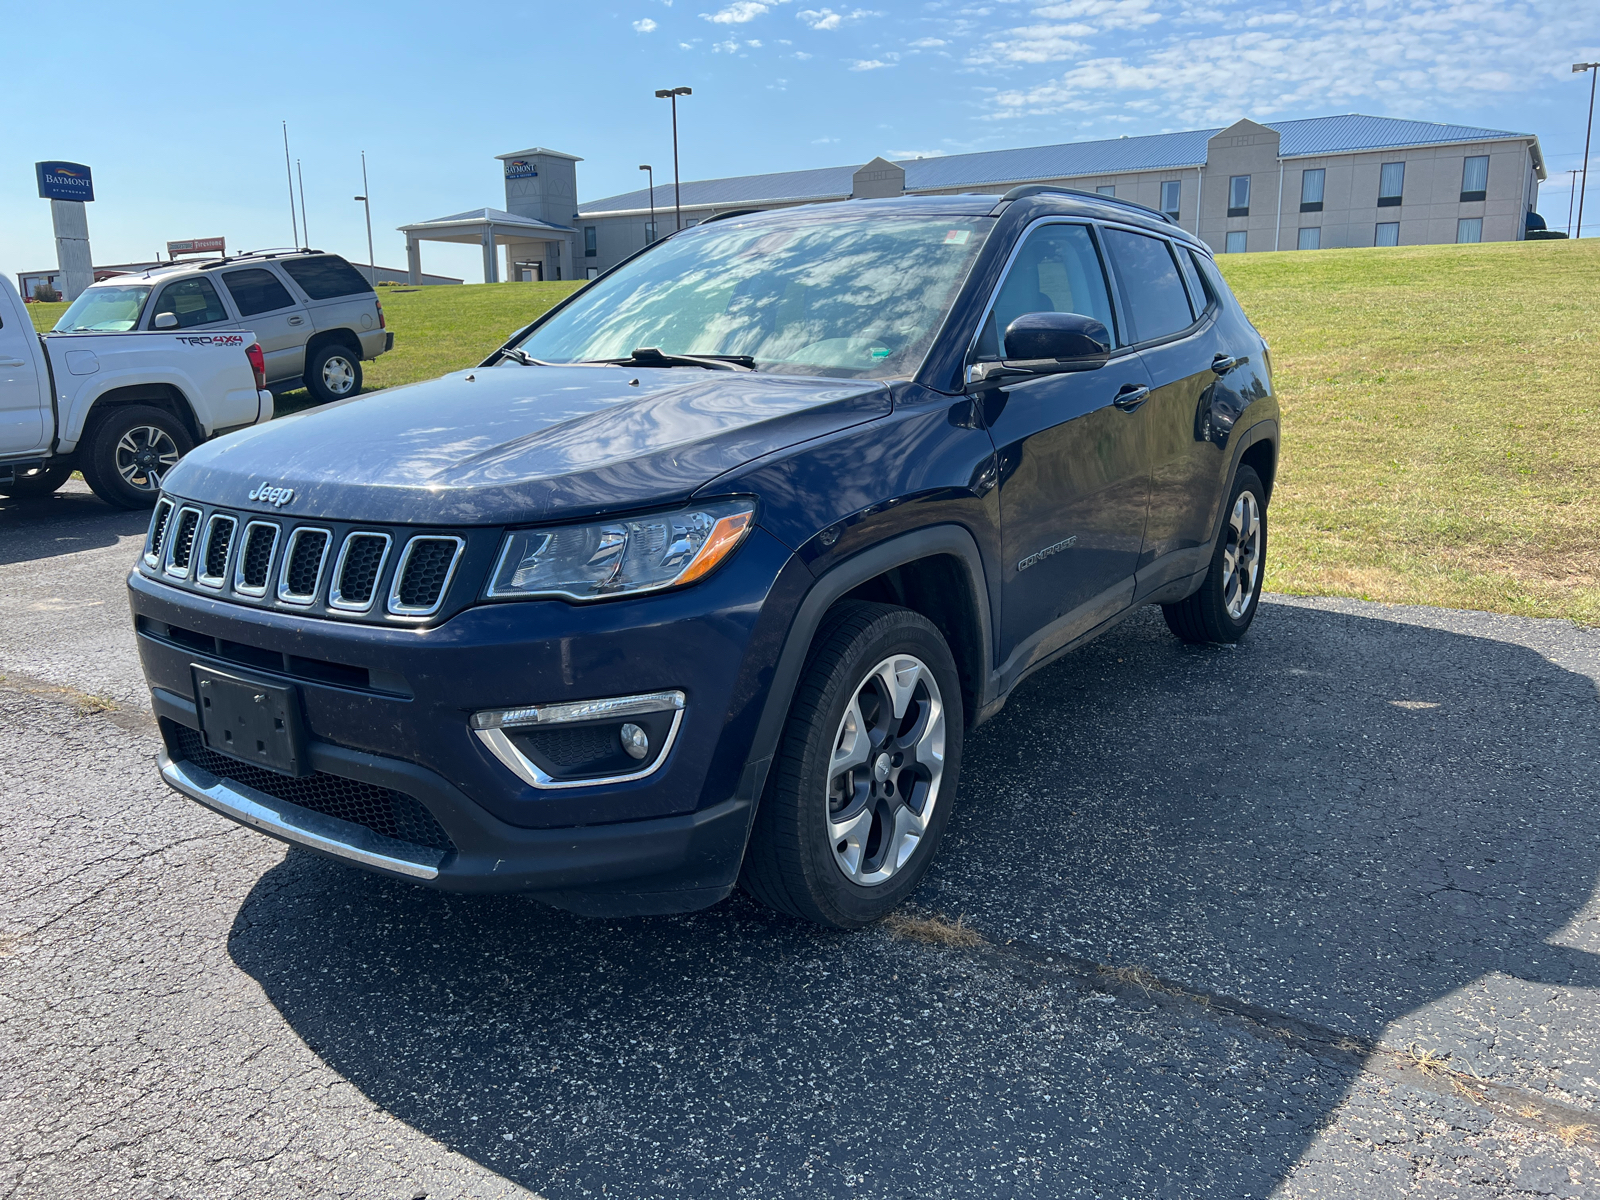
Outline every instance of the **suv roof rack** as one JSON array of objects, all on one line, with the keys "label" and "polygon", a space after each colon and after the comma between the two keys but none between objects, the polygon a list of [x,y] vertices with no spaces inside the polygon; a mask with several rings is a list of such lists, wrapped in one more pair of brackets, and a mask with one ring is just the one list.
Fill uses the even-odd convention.
[{"label": "suv roof rack", "polygon": [[199,261],[192,263],[202,269],[211,269],[243,260],[273,258],[286,255],[323,254],[328,252],[306,247],[281,247],[240,252],[233,255],[226,255],[219,259]]},{"label": "suv roof rack", "polygon": [[989,215],[996,217],[1008,203],[1038,194],[1058,194],[1083,198],[1096,202],[1129,209],[1141,215],[1157,219],[1167,224],[1177,225],[1176,221],[1163,212],[1133,201],[1112,196],[1049,184],[1027,184],[1012,188],[1001,197]]}]

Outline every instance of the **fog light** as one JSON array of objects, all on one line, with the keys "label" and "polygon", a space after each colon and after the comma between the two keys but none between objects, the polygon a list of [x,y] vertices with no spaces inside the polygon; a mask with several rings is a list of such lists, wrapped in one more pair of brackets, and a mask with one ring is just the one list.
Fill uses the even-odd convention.
[{"label": "fog light", "polygon": [[624,751],[635,760],[642,760],[649,754],[649,737],[644,730],[637,725],[630,723],[621,725],[620,735]]}]

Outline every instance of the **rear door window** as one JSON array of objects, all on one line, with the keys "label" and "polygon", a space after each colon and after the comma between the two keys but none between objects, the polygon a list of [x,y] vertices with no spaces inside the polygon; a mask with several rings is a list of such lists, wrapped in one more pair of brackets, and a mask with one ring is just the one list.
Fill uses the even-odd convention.
[{"label": "rear door window", "polygon": [[1109,332],[1116,328],[1107,282],[1090,228],[1074,224],[1048,224],[1030,233],[1007,271],[979,337],[975,356],[982,361],[1001,358],[1004,330],[1021,315],[1037,312],[1075,313],[1099,320]]},{"label": "rear door window", "polygon": [[1164,239],[1118,229],[1105,229],[1105,238],[1136,341],[1145,342],[1178,333],[1189,327],[1195,319],[1169,243]]},{"label": "rear door window", "polygon": [[321,255],[313,257],[286,260],[279,263],[311,300],[326,300],[371,291],[367,281],[343,259],[335,255]]},{"label": "rear door window", "polygon": [[295,303],[288,291],[275,275],[266,269],[255,268],[227,272],[221,276],[242,317],[274,311],[291,306]]},{"label": "rear door window", "polygon": [[229,317],[220,298],[208,279],[199,277],[171,283],[162,290],[153,308],[156,317],[169,312],[176,316],[178,329],[226,321]]},{"label": "rear door window", "polygon": [[1209,298],[1190,250],[1178,248],[1177,257],[1182,275],[1188,290],[1192,308],[1196,318],[1203,314],[1209,304]]}]

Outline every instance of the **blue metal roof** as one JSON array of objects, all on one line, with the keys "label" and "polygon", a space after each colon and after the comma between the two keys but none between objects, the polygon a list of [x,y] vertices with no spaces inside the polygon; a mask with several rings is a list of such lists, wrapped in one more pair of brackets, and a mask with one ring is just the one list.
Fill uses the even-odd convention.
[{"label": "blue metal roof", "polygon": [[[1222,130],[1210,129],[903,160],[897,162],[906,172],[906,191],[992,186],[996,184],[1198,166],[1206,160],[1206,142]],[[1351,114],[1262,124],[1280,132],[1280,152],[1284,157],[1533,136],[1494,129]],[[685,207],[811,201],[848,197],[856,166],[836,167],[686,182],[682,186],[682,203]],[[580,214],[647,209],[650,200],[647,188],[580,204]],[[671,210],[674,191],[669,180],[655,186],[656,211]]]}]

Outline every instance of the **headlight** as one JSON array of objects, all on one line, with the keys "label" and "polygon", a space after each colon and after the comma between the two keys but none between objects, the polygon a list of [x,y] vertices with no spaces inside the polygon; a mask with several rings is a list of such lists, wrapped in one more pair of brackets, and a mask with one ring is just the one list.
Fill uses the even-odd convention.
[{"label": "headlight", "polygon": [[507,536],[487,594],[493,598],[559,597],[582,601],[661,590],[688,584],[710,573],[735,550],[753,525],[754,502],[747,497],[714,501],[671,512],[568,526],[513,532]]}]

